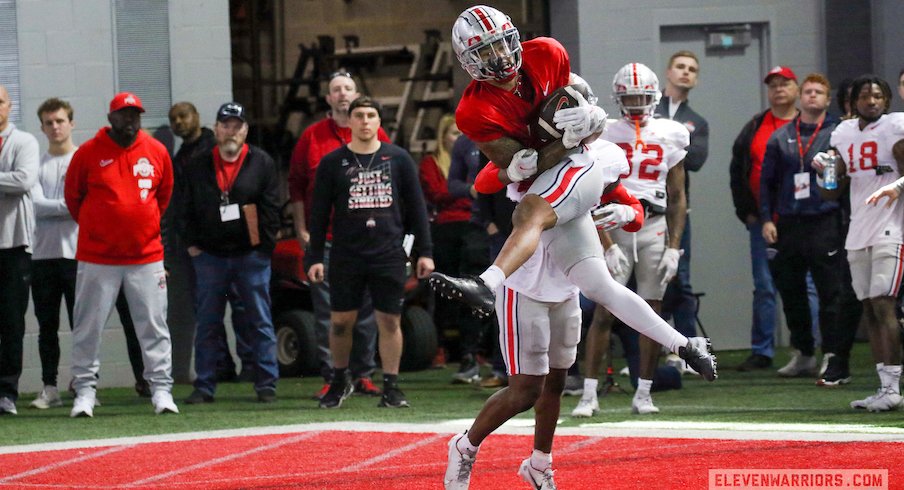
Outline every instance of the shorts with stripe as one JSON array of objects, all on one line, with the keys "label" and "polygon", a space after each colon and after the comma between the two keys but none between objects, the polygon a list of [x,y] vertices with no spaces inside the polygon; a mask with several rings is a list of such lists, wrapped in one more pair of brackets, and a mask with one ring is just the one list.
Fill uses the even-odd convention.
[{"label": "shorts with stripe", "polygon": [[859,300],[886,296],[897,297],[904,277],[904,245],[891,243],[876,245],[862,249],[848,250],[848,256],[854,292]]},{"label": "shorts with stripe", "polygon": [[496,297],[496,309],[499,326],[499,342],[508,375],[519,374],[541,376],[548,374],[550,368],[559,369],[567,369],[575,362],[578,343],[580,339],[581,313],[577,294],[562,302],[543,302],[537,301],[504,286],[499,286]]},{"label": "shorts with stripe", "polygon": [[655,215],[646,219],[642,228],[637,233],[632,233],[619,229],[610,232],[611,237],[628,259],[628,267],[623,268],[622,273],[613,277],[621,284],[626,285],[633,271],[637,282],[636,290],[638,295],[645,300],[662,300],[666,287],[661,282],[662,276],[658,269],[661,260],[666,248],[667,232],[667,225],[665,215]]},{"label": "shorts with stripe", "polygon": [[599,204],[604,185],[604,177],[602,164],[593,162],[578,164],[567,158],[555,166],[539,175],[529,188],[527,193],[539,195],[551,205],[558,218],[557,225],[567,222],[586,214],[592,209]]}]

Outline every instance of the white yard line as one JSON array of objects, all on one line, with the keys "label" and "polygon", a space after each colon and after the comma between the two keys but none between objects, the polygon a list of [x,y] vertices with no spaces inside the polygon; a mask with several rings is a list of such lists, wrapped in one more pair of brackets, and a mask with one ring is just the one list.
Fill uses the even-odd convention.
[{"label": "white yard line", "polygon": [[357,471],[372,465],[398,456],[404,453],[435,442],[445,438],[446,434],[438,434],[431,437],[425,438],[415,442],[380,455],[340,469],[339,472],[352,472]]},{"label": "white yard line", "polygon": [[[576,427],[559,427],[556,434],[599,437],[704,438],[708,439],[761,440],[863,441],[883,441],[904,442],[904,428],[848,424],[842,425],[820,424],[757,424],[753,423],[657,421],[656,420],[607,423],[589,423]],[[279,434],[305,433],[315,431],[389,432],[450,434],[468,429],[474,419],[460,419],[435,423],[413,424],[393,423],[359,422],[352,421],[274,426],[103,439],[31,444],[0,447],[0,454],[8,454],[154,443]],[[494,432],[500,434],[533,435],[533,423],[526,419],[517,419],[517,423],[505,425]]]},{"label": "white yard line", "polygon": [[73,458],[49,464],[16,474],[0,478],[0,486],[16,480],[43,473],[55,470],[68,465],[80,463],[92,459],[101,457],[135,447],[132,445],[123,445],[109,448],[89,454],[80,455]]}]

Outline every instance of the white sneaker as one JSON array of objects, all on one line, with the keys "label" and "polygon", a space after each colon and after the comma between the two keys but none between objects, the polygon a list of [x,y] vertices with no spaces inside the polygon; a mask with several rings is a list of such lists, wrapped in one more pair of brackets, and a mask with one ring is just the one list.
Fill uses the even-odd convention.
[{"label": "white sneaker", "polygon": [[870,403],[871,403],[876,399],[883,394],[884,388],[880,387],[874,394],[867,397],[859,400],[855,400],[850,403],[851,408],[858,409],[866,409]]},{"label": "white sneaker", "polygon": [[632,401],[632,413],[641,415],[646,414],[659,413],[660,410],[654,405],[651,395],[638,395],[636,393]]},{"label": "white sneaker", "polygon": [[831,358],[836,355],[833,353],[825,353],[823,356],[818,373],[818,377],[821,378],[824,376],[828,368],[829,362]]},{"label": "white sneaker", "polygon": [[598,413],[600,410],[597,395],[594,393],[589,396],[582,397],[577,405],[571,413],[571,416],[577,418],[588,418]]},{"label": "white sneaker", "polygon": [[6,397],[2,397],[0,400],[0,415],[7,415],[5,414],[13,415],[17,415],[17,410],[14,402],[10,398]]},{"label": "white sneaker", "polygon": [[62,406],[62,401],[59,395],[58,389],[56,386],[46,385],[37,397],[30,404],[31,407],[39,409],[47,409],[51,407],[58,407]]},{"label": "white sneaker", "polygon": [[70,413],[70,417],[93,417],[93,409],[96,405],[96,392],[90,388],[80,390],[73,403],[73,407]]},{"label": "white sneaker", "polygon": [[888,388],[886,388],[874,399],[866,406],[867,410],[871,412],[877,412],[894,410],[900,408],[904,402],[904,397]]},{"label": "white sneaker", "polygon": [[798,351],[794,351],[794,354],[791,360],[784,366],[777,370],[778,375],[784,377],[813,376],[817,373],[816,367],[817,363],[815,356],[804,356]]},{"label": "white sneaker", "polygon": [[537,470],[533,468],[530,462],[530,458],[526,458],[521,464],[518,473],[525,481],[532,485],[532,488],[536,490],[557,490],[553,477],[554,473],[552,469],[548,468],[544,471]]},{"label": "white sneaker", "polygon": [[450,439],[448,443],[448,457],[447,466],[444,478],[444,486],[445,490],[468,490],[470,479],[474,463],[476,459],[476,454],[470,455],[462,452],[457,448],[457,443],[460,438],[465,436],[467,432],[461,434],[457,434]]},{"label": "white sneaker", "polygon": [[161,414],[168,413],[178,414],[179,410],[174,402],[172,395],[169,391],[159,390],[152,395],[152,405],[153,403],[155,413],[159,415]]}]

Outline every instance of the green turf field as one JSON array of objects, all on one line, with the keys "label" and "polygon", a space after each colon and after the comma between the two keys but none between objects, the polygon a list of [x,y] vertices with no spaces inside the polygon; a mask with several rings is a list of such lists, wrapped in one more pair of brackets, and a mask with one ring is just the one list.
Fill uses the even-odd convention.
[{"label": "green turf field", "polygon": [[[468,385],[451,385],[449,381],[455,367],[402,374],[402,387],[413,407],[409,409],[377,409],[378,398],[355,395],[336,410],[320,410],[311,396],[322,385],[319,378],[292,378],[279,380],[278,401],[273,404],[258,404],[251,384],[226,383],[219,386],[215,404],[187,405],[180,401],[191,392],[191,385],[177,385],[174,395],[182,413],[174,416],[154,416],[149,399],[139,399],[130,388],[100,389],[98,396],[103,405],[97,408],[93,419],[70,419],[71,397],[64,396],[65,407],[40,411],[27,407],[35,394],[23,394],[18,404],[19,416],[0,417],[0,431],[5,445],[262,426],[344,421],[423,423],[474,417],[491,391]],[[577,397],[564,397],[562,407],[562,426],[574,426],[587,422],[614,422],[646,418],[660,420],[726,422],[857,424],[904,427],[904,411],[875,414],[849,409],[849,401],[869,395],[878,387],[878,381],[866,344],[856,344],[852,361],[853,383],[834,389],[817,388],[812,379],[780,379],[773,372],[789,359],[787,351],[779,352],[774,370],[741,374],[733,369],[747,356],[747,351],[719,352],[720,379],[712,384],[686,375],[683,390],[653,394],[661,413],[643,417],[630,414],[631,395],[612,394],[601,399],[601,413],[591,419],[571,419],[568,415],[577,403]],[[628,378],[616,377],[617,381],[631,390]],[[532,418],[532,411],[521,415]]]}]

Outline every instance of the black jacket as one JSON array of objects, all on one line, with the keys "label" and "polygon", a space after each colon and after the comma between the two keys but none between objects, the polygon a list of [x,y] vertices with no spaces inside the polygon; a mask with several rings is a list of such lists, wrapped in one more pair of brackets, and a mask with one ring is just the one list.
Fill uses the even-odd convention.
[{"label": "black jacket", "polygon": [[752,159],[750,153],[751,146],[756,133],[770,108],[757,115],[744,126],[734,143],[732,149],[732,157],[730,165],[730,184],[736,215],[746,226],[746,216],[751,215],[758,216],[759,212],[755,197],[750,186],[749,181],[752,168]]},{"label": "black jacket", "polygon": [[272,158],[260,148],[249,144],[249,150],[229,194],[229,203],[238,205],[255,204],[257,208],[260,244],[254,248],[250,244],[245,213],[241,211],[239,220],[223,222],[220,217],[221,191],[217,183],[212,150],[196,155],[185,168],[181,191],[184,205],[177,225],[185,247],[194,246],[214,255],[224,257],[242,255],[256,249],[269,255],[275,247],[276,235],[280,225],[279,216],[280,199],[278,183],[278,171]]},{"label": "black jacket", "polygon": [[161,233],[164,246],[164,260],[166,268],[169,269],[169,263],[177,253],[185,253],[184,247],[178,235],[177,224],[178,217],[183,211],[184,196],[182,196],[183,184],[185,177],[185,169],[190,161],[201,153],[211,151],[216,142],[213,131],[207,128],[202,128],[200,137],[192,142],[183,142],[172,161],[173,165],[174,184],[172,197],[165,213],[161,220]]}]

